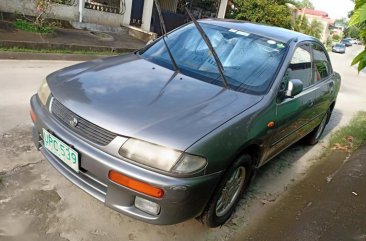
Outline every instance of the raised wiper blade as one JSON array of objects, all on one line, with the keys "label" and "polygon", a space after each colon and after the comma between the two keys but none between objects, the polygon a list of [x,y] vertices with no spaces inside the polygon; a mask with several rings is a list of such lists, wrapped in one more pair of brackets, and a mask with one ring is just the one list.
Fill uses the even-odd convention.
[{"label": "raised wiper blade", "polygon": [[211,42],[206,34],[195,18],[186,5],[185,8],[190,18],[196,27],[198,31],[202,37],[208,47],[214,58],[216,62],[219,72],[224,83],[225,88],[228,88],[229,86],[227,81],[224,75],[224,68],[218,56],[211,43]]},{"label": "raised wiper blade", "polygon": [[159,16],[160,26],[162,34],[162,39],[166,48],[171,61],[175,69],[175,70],[179,72],[179,68],[175,60],[167,43],[165,39],[167,33],[165,24],[161,11],[160,5],[158,1],[159,0],[154,0],[155,5]]}]

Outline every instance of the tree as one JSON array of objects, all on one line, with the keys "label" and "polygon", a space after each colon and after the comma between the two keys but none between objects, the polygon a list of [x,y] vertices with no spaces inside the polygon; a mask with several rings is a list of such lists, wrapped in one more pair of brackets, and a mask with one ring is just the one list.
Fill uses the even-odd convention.
[{"label": "tree", "polygon": [[[360,30],[360,35],[364,42],[365,42],[366,36],[366,0],[355,0],[355,8],[352,16],[349,22],[349,27],[355,26],[359,28]],[[358,64],[358,70],[359,72],[366,67],[366,46],[364,50],[358,55],[353,59],[352,65],[354,65]]]},{"label": "tree", "polygon": [[315,19],[313,19],[310,24],[309,26],[309,30],[308,35],[310,35],[316,38],[320,39],[323,31],[323,27],[322,23],[318,21]]},{"label": "tree", "polygon": [[320,39],[321,36],[323,31],[323,27],[322,23],[314,19],[309,23],[309,22],[305,15],[301,15],[295,20],[294,30],[305,34],[310,35],[316,38]]},{"label": "tree", "polygon": [[272,25],[286,28],[291,29],[291,14],[289,9],[286,5],[286,1],[282,0],[233,0],[234,5],[236,7],[234,11],[228,11],[226,18],[233,18],[253,22]]},{"label": "tree", "polygon": [[358,39],[360,38],[360,29],[356,26],[351,26],[347,28],[344,31],[344,36],[345,36]]},{"label": "tree", "polygon": [[301,0],[303,1],[298,1],[298,5],[294,4],[297,6],[301,8],[315,9],[315,8],[313,4],[310,0]]}]

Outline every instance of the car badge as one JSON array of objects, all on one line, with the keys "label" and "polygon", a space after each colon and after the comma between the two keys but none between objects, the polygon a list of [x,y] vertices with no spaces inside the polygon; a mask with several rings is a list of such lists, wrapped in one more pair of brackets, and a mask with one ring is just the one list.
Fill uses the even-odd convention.
[{"label": "car badge", "polygon": [[69,121],[70,126],[72,127],[76,127],[78,124],[78,122],[77,118],[74,117],[73,119]]}]

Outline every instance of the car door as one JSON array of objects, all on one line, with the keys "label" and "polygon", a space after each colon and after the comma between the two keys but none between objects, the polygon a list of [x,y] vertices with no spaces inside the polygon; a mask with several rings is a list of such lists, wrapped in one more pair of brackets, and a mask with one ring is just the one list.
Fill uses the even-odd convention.
[{"label": "car door", "polygon": [[[311,87],[314,81],[314,76],[310,43],[306,42],[297,46],[295,50],[285,75],[283,78],[277,100],[276,109],[276,115],[275,130],[272,138],[267,160],[274,156],[293,143],[304,135],[303,128],[311,119],[314,95]],[[283,93],[287,88],[288,82],[292,79],[298,79],[302,81],[304,88],[302,92],[292,98],[286,98]]]},{"label": "car door", "polygon": [[313,80],[314,84],[310,88],[313,93],[313,105],[311,109],[310,122],[305,128],[305,132],[309,132],[319,125],[326,112],[330,106],[333,100],[333,96],[335,89],[335,83],[333,71],[330,62],[329,57],[326,51],[319,43],[313,42],[311,46],[313,57]]}]

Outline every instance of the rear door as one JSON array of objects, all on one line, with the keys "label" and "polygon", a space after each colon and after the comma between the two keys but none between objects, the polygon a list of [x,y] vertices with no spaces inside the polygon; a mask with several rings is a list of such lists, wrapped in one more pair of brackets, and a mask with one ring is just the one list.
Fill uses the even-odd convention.
[{"label": "rear door", "polygon": [[335,91],[335,85],[334,74],[330,62],[329,57],[325,49],[319,43],[313,42],[311,46],[313,57],[313,81],[314,83],[311,88],[313,93],[314,93],[313,106],[311,109],[311,117],[309,125],[306,127],[306,131],[312,130],[319,125],[326,112],[330,106],[333,100],[333,96]]}]

